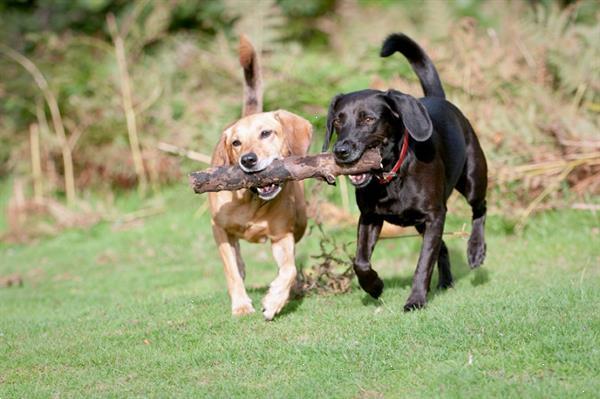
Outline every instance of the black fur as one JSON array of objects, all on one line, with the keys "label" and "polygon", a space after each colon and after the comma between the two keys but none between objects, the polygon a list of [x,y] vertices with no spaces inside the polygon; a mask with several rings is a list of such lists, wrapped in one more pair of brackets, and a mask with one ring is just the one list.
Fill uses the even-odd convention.
[{"label": "black fur", "polygon": [[419,77],[425,96],[432,97],[438,97],[445,98],[445,94],[438,74],[433,64],[430,59],[420,46],[407,36],[401,33],[399,34],[392,34],[387,37],[382,46],[380,53],[380,57],[388,57],[397,51],[403,54],[408,60]]},{"label": "black fur", "polygon": [[487,167],[485,158],[473,129],[460,110],[446,100],[438,74],[430,59],[414,41],[402,34],[395,34],[388,37],[383,45],[381,56],[389,56],[398,50],[408,58],[420,81],[426,96],[420,100],[396,91],[365,90],[336,96],[330,105],[327,124],[328,129],[324,150],[328,147],[329,140],[335,129],[338,136],[333,150],[337,163],[349,163],[358,160],[367,148],[380,147],[384,170],[389,171],[398,159],[405,131],[410,135],[408,155],[397,175],[389,184],[381,185],[373,176],[356,188],[356,198],[361,214],[358,227],[357,249],[354,266],[361,287],[376,299],[382,293],[383,283],[371,266],[370,260],[384,221],[403,226],[415,226],[423,238],[423,244],[413,280],[412,291],[405,305],[406,311],[425,306],[434,266],[438,262],[440,289],[453,286],[447,247],[442,239],[448,198],[454,189],[458,190],[472,206],[473,226],[467,249],[469,264],[473,268],[481,265],[485,257],[484,229],[486,210]]}]

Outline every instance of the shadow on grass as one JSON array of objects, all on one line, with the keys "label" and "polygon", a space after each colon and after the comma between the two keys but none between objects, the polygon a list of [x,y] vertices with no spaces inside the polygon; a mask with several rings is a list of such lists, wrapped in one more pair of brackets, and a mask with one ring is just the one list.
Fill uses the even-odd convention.
[{"label": "shadow on grass", "polygon": [[293,313],[299,308],[303,301],[305,297],[306,296],[294,296],[285,306],[282,310],[278,315],[277,317],[281,318]]},{"label": "shadow on grass", "polygon": [[[277,314],[276,319],[279,318],[284,317],[296,311],[297,309],[302,303],[306,295],[299,293],[292,289],[289,302],[284,306],[280,313]],[[269,285],[263,286],[255,286],[247,288],[247,292],[250,294],[256,294],[264,297],[268,291]]]},{"label": "shadow on grass", "polygon": [[[477,287],[488,283],[490,279],[487,269],[483,268],[478,268],[472,271],[467,263],[463,248],[449,246],[452,275],[455,283],[471,274],[471,285]],[[398,276],[383,278],[386,291],[412,287],[412,274],[409,275]],[[301,305],[306,296],[297,292],[292,292],[290,301],[286,305],[279,314],[278,317],[284,317],[295,312]],[[428,296],[428,301],[433,301],[438,295],[443,294],[449,290],[436,288],[438,279],[437,264],[431,284],[432,288]],[[361,300],[362,306],[368,306],[379,307],[383,305],[381,300],[372,298],[369,294],[366,293]],[[247,292],[264,296],[268,290],[268,285],[264,286],[255,286],[247,289]]]},{"label": "shadow on grass", "polygon": [[[463,249],[455,246],[448,246],[449,250],[451,267],[453,278],[455,283],[471,274],[473,276],[471,280],[471,285],[477,287],[488,283],[490,279],[487,269],[480,267],[472,271],[466,262],[466,254]],[[413,276],[412,273],[410,275],[398,276],[383,278],[384,286],[384,290],[392,290],[406,288],[411,288]],[[448,291],[447,289],[441,289],[437,288],[438,277],[437,264],[436,264],[431,284],[431,289],[428,297],[431,302],[435,297]],[[381,300],[372,298],[369,294],[365,294],[361,301],[364,306],[381,306]]]},{"label": "shadow on grass", "polygon": [[246,289],[248,293],[254,293],[263,295],[267,293],[269,287],[267,285],[263,286],[253,286]]},{"label": "shadow on grass", "polygon": [[479,267],[471,272],[473,275],[473,279],[472,277],[471,282],[472,286],[476,287],[488,283],[490,279],[489,274],[487,269],[483,267]]},{"label": "shadow on grass", "polygon": [[363,306],[371,306],[378,307],[382,306],[382,302],[380,299],[376,299],[372,297],[368,294],[364,294],[366,295],[361,299]]}]

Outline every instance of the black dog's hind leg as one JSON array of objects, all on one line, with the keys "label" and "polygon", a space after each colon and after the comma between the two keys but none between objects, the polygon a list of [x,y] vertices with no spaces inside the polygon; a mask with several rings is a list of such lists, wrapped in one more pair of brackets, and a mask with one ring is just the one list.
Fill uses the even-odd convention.
[{"label": "black dog's hind leg", "polygon": [[486,203],[484,199],[471,204],[473,214],[472,225],[472,231],[468,241],[467,252],[469,264],[471,268],[477,268],[484,262],[486,254],[486,247],[484,231],[485,227],[486,211]]},{"label": "black dog's hind leg", "polygon": [[384,286],[383,281],[379,278],[377,273],[371,267],[370,261],[374,248],[379,236],[383,223],[383,219],[374,215],[367,216],[361,213],[359,220],[356,255],[353,266],[355,272],[361,287],[374,298],[378,298],[381,294]]},{"label": "black dog's hind leg", "polygon": [[[438,264],[438,280],[437,289],[445,289],[453,287],[453,278],[451,272],[449,253],[446,244],[442,239],[439,252],[437,264]],[[425,224],[421,224],[415,226],[418,232],[423,236],[425,229]]]},{"label": "black dog's hind leg", "polygon": [[428,219],[424,225],[423,242],[416,270],[413,278],[412,291],[404,307],[405,312],[424,307],[426,302],[426,296],[429,290],[432,275],[434,266],[439,257],[445,220],[445,210],[428,215]]},{"label": "black dog's hind leg", "polygon": [[468,241],[467,250],[468,261],[471,268],[476,268],[483,264],[486,254],[486,246],[484,233],[486,214],[487,169],[486,160],[474,132],[470,130],[468,137],[467,150],[467,159],[462,174],[455,188],[466,198],[472,209],[472,231]]},{"label": "black dog's hind leg", "polygon": [[465,197],[469,203],[472,209],[472,229],[467,246],[467,257],[470,268],[476,268],[483,264],[486,254],[486,247],[484,231],[486,215],[486,208],[485,191],[481,189],[474,189],[471,183],[467,178],[463,180],[469,183],[462,185],[463,179],[461,179],[457,188]]}]

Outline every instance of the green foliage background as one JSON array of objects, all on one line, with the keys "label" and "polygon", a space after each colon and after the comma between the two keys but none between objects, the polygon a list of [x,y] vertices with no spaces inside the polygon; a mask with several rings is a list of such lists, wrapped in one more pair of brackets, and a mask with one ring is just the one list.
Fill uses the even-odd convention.
[{"label": "green foliage background", "polygon": [[[160,140],[209,155],[222,128],[240,115],[242,80],[236,52],[238,34],[247,33],[262,52],[266,109],[285,108],[308,118],[315,126],[314,151],[320,147],[327,101],[336,93],[369,87],[399,88],[416,96],[422,93],[408,64],[399,56],[383,60],[377,56],[380,43],[387,34],[399,30],[410,34],[427,49],[439,70],[450,98],[471,118],[494,168],[563,156],[555,137],[582,141],[594,139],[599,127],[600,45],[599,2],[588,0],[576,2],[530,1],[446,1],[304,0],[209,0],[194,2],[179,0],[76,0],[10,0],[0,3],[0,37],[3,44],[30,58],[45,76],[58,101],[69,135],[80,135],[74,149],[77,192],[131,188],[137,183],[128,151],[127,131],[121,104],[118,70],[105,16],[112,13],[124,33],[129,71],[133,81],[134,101],[147,170],[154,186],[181,181],[182,174],[199,165],[173,159],[155,150]],[[49,118],[48,110],[31,76],[19,65],[0,53],[0,176],[30,176],[28,127]],[[60,146],[51,127],[42,130],[42,157],[48,195],[61,195],[63,188]],[[524,182],[494,186],[495,191],[516,203],[540,191],[540,183]]]}]

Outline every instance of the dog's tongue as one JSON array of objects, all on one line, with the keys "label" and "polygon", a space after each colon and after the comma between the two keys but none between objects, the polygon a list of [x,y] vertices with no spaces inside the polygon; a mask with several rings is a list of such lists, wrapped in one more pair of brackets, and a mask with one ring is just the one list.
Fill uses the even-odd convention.
[{"label": "dog's tongue", "polygon": [[257,191],[261,194],[263,195],[268,194],[274,191],[275,190],[277,186],[274,184],[270,184],[270,185],[262,187],[257,187]]}]

